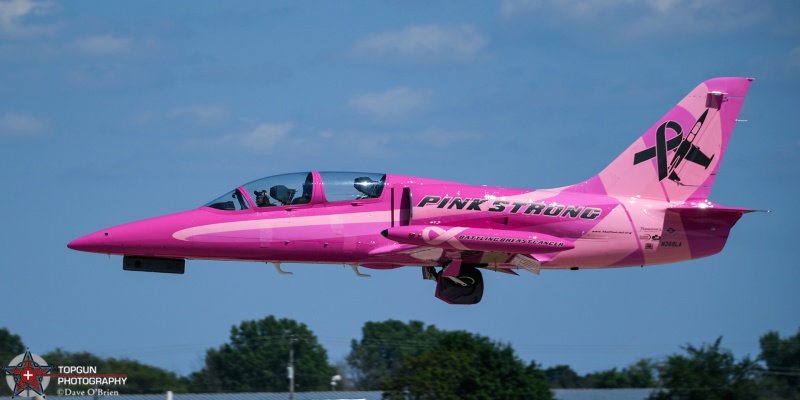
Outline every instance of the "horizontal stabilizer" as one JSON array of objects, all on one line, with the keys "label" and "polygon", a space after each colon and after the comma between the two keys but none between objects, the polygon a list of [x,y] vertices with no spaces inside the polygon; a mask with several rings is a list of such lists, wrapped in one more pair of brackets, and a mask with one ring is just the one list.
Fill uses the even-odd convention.
[{"label": "horizontal stabilizer", "polygon": [[[719,253],[725,245],[732,228],[744,214],[755,211],[750,209],[710,205],[706,207],[672,207],[666,209],[665,220],[665,226],[674,227],[680,227],[685,233],[685,239],[691,251],[691,258],[697,258],[704,257]],[[666,243],[662,241],[662,246]]]},{"label": "horizontal stabilizer", "polygon": [[730,216],[734,217],[738,220],[742,215],[753,212],[757,212],[758,210],[736,207],[714,206],[712,207],[672,207],[666,208],[666,211],[676,213],[688,217],[715,217]]}]

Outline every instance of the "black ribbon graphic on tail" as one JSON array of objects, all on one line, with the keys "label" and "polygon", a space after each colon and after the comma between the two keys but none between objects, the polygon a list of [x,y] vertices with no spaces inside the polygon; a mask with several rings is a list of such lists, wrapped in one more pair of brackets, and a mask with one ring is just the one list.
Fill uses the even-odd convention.
[{"label": "black ribbon graphic on tail", "polygon": [[[683,140],[682,128],[676,121],[667,121],[658,127],[655,135],[656,141],[656,145],[635,154],[634,161],[634,165],[651,159],[657,157],[659,180],[660,181],[667,177],[668,172],[667,157],[667,152],[678,147]],[[666,129],[669,128],[676,132],[676,136],[666,141]]]},{"label": "black ribbon graphic on tail", "polygon": [[[648,148],[635,154],[634,159],[634,165],[651,159],[655,157],[657,161],[659,181],[661,181],[667,177],[676,182],[680,182],[680,178],[675,171],[682,161],[686,160],[707,168],[714,156],[708,157],[696,146],[692,143],[696,138],[707,116],[709,110],[707,109],[695,123],[688,135],[684,138],[682,127],[676,121],[669,121],[665,122],[658,127],[656,131],[655,138],[656,143],[654,147]],[[672,129],[677,135],[669,140],[666,139],[666,129]],[[673,158],[669,165],[667,161],[668,152],[677,149]]]}]

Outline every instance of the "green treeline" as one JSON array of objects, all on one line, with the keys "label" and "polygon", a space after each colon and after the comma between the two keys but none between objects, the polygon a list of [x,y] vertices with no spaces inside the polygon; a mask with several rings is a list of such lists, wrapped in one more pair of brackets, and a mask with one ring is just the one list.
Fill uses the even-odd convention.
[{"label": "green treeline", "polygon": [[[403,322],[394,320],[364,323],[361,340],[352,340],[350,354],[336,365],[329,364],[327,353],[311,330],[303,323],[269,316],[260,320],[245,321],[231,329],[229,342],[206,351],[204,365],[200,370],[184,376],[128,359],[102,358],[87,352],[70,352],[59,348],[41,355],[51,366],[97,366],[97,374],[127,374],[126,385],[101,387],[124,394],[165,393],[168,389],[176,393],[287,392],[289,383],[288,366],[290,352],[294,361],[295,391],[326,391],[331,389],[332,377],[341,376],[335,382],[337,390],[382,390],[386,399],[553,399],[551,388],[658,388],[650,397],[654,400],[681,399],[800,399],[800,329],[796,335],[782,338],[775,332],[768,332],[760,338],[761,352],[757,359],[744,358],[737,361],[730,351],[722,347],[722,338],[699,347],[690,344],[663,360],[642,359],[630,366],[580,375],[567,365],[559,365],[543,369],[533,361],[527,364],[518,357],[510,344],[494,341],[487,337],[463,331],[445,331],[418,321]],[[3,327],[0,331],[0,362],[4,366],[26,349],[21,338]],[[46,393],[57,394],[60,387],[52,377]],[[0,383],[0,396],[12,394],[8,386]],[[70,385],[70,389],[79,390],[91,387]]]}]

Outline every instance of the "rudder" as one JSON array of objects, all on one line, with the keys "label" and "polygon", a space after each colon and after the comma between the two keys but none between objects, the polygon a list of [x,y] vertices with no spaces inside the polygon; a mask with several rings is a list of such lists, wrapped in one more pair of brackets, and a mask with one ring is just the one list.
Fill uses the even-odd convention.
[{"label": "rudder", "polygon": [[568,187],[563,190],[605,194],[621,197],[641,197],[678,203],[707,200],[709,194],[752,78],[714,78],[701,83],[665,115],[661,118],[613,162],[596,176],[582,183]]}]

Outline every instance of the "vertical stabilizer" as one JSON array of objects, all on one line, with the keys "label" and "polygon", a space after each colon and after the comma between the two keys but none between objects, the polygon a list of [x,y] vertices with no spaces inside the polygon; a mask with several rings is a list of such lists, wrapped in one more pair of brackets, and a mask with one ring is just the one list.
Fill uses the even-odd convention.
[{"label": "vertical stabilizer", "polygon": [[713,78],[699,85],[657,122],[606,168],[590,180],[564,189],[566,191],[575,191],[605,194],[624,197],[639,197],[680,203],[707,199],[750,84],[753,78]]}]

